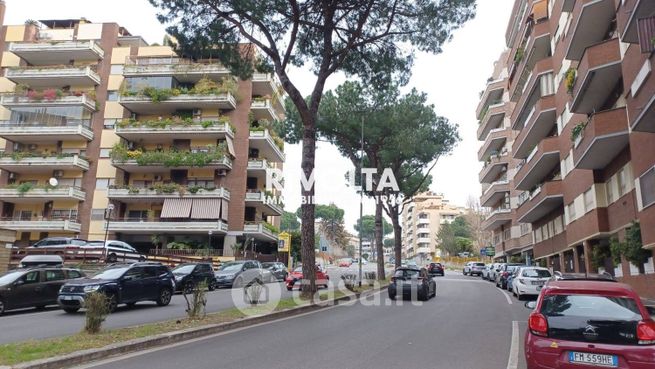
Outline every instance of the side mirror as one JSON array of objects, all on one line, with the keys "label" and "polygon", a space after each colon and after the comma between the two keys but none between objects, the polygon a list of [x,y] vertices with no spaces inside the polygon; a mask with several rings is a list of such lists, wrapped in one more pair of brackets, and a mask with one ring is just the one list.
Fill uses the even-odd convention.
[{"label": "side mirror", "polygon": [[534,310],[536,307],[536,301],[528,301],[526,302],[525,302],[524,306],[529,309]]},{"label": "side mirror", "polygon": [[20,286],[26,283],[25,282],[25,281],[21,279],[18,280],[14,282],[14,286]]},{"label": "side mirror", "polygon": [[648,313],[653,317],[655,317],[655,306],[647,306],[646,308]]},{"label": "side mirror", "polygon": [[124,276],[121,278],[123,282],[124,281],[130,281],[134,279],[134,276],[130,275],[126,276]]}]

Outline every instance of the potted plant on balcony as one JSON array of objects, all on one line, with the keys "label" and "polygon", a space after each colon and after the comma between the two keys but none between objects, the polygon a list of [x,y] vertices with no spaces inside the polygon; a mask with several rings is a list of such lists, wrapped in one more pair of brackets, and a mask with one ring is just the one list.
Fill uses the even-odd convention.
[{"label": "potted plant on balcony", "polygon": [[573,93],[573,89],[576,81],[577,71],[573,68],[569,68],[565,74],[565,80],[568,94],[572,94]]},{"label": "potted plant on balcony", "polygon": [[581,122],[574,126],[571,132],[571,141],[574,142],[580,137],[582,136],[586,127],[588,123],[588,121],[584,121],[586,122]]}]

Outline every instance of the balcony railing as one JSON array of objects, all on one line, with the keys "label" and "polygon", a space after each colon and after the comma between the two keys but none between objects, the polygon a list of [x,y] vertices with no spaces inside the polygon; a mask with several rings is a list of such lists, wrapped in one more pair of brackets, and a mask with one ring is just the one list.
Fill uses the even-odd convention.
[{"label": "balcony railing", "polygon": [[566,54],[566,59],[573,60],[580,60],[588,47],[603,40],[617,15],[615,0],[577,0],[572,14],[577,14],[577,18],[574,18],[573,22],[569,27],[568,36],[568,48]]},{"label": "balcony railing", "polygon": [[169,198],[219,198],[230,199],[230,192],[226,189],[221,187],[215,188],[177,185],[173,183],[161,184],[147,187],[127,186],[123,188],[109,188],[107,194],[107,198],[128,202],[132,200],[140,201],[145,200],[159,200]]},{"label": "balcony railing", "polygon": [[15,231],[26,232],[62,232],[79,233],[81,230],[81,225],[76,218],[65,219],[63,218],[33,217],[28,219],[20,217],[12,217],[8,218],[0,218],[0,227],[3,228]]},{"label": "balcony railing", "polygon": [[284,148],[283,146],[284,142],[281,138],[271,135],[268,129],[260,130],[255,130],[251,129],[249,135],[250,143],[250,147],[258,149],[261,155],[273,161],[283,162],[285,161]]},{"label": "balcony railing", "polygon": [[90,142],[93,138],[93,132],[90,127],[91,120],[68,120],[64,122],[17,122],[11,121],[0,121],[0,136],[15,142],[20,142],[40,140],[50,136],[54,140],[65,138],[71,139],[74,138],[80,138]]},{"label": "balcony railing", "polygon": [[539,99],[526,119],[526,123],[517,137],[513,145],[513,153],[515,158],[524,159],[528,156],[532,147],[534,147],[551,132],[556,125],[556,110],[555,95],[549,95]]},{"label": "balcony railing", "polygon": [[506,194],[510,191],[509,185],[509,181],[506,179],[501,179],[492,183],[484,192],[481,198],[481,205],[487,207],[497,203],[504,198]]},{"label": "balcony railing", "polygon": [[14,203],[41,201],[49,201],[57,199],[70,199],[80,201],[85,201],[85,191],[77,187],[57,187],[53,188],[49,187],[41,188],[22,185],[11,187],[0,188],[0,198],[7,202]]},{"label": "balcony railing", "polygon": [[0,157],[0,169],[6,170],[10,172],[20,173],[44,171],[52,171],[53,169],[64,170],[81,170],[85,171],[89,169],[89,162],[84,158],[78,155],[68,154],[56,156],[47,156],[48,154],[25,152],[14,152],[16,153],[6,154]]},{"label": "balcony railing", "polygon": [[278,238],[278,234],[275,229],[274,231],[271,226],[262,222],[246,222],[244,225],[244,229],[243,234],[251,236],[257,239],[261,239],[271,241],[276,241]]},{"label": "balcony railing", "polygon": [[257,191],[247,190],[245,197],[246,204],[255,205],[268,215],[282,215],[283,211],[283,204],[282,207],[278,197],[266,192],[261,191]]},{"label": "balcony railing", "polygon": [[201,220],[173,220],[166,218],[121,218],[123,219],[110,220],[107,225],[107,229],[111,232],[119,232],[129,234],[151,234],[154,232],[179,233],[183,234],[188,233],[202,234],[206,235],[210,230],[216,234],[225,234],[228,230],[228,225],[224,222],[220,220],[209,220],[205,221]]},{"label": "balcony railing", "polygon": [[489,160],[485,163],[479,175],[479,179],[480,183],[489,183],[494,180],[506,170],[509,163],[509,156],[507,150],[505,150],[498,154],[490,156]]},{"label": "balcony railing", "polygon": [[75,67],[75,66],[62,65],[54,67],[35,66],[23,67],[13,67],[6,69],[5,77],[17,84],[25,84],[31,87],[48,87],[79,86],[92,87],[100,84],[100,77],[96,72],[94,66]]},{"label": "balcony railing", "polygon": [[573,152],[573,158],[576,169],[603,169],[627,146],[629,133],[626,108],[622,107],[597,113],[593,115],[587,123],[582,123],[584,127],[580,136],[580,140],[576,141]]},{"label": "balcony railing", "polygon": [[104,51],[99,44],[92,40],[85,41],[27,42],[14,42],[9,45],[8,51],[12,52],[33,65],[62,64],[67,63],[71,60],[82,61],[91,61],[103,59],[104,55]]},{"label": "balcony railing", "polygon": [[221,64],[214,61],[202,61],[198,62],[187,59],[176,57],[140,57],[128,56],[123,71],[123,76],[168,76],[173,75],[196,80],[201,77],[206,76],[219,76],[228,77],[231,72]]},{"label": "balcony railing", "polygon": [[573,90],[573,100],[571,107],[571,112],[590,114],[601,109],[603,104],[607,101],[615,86],[620,81],[622,76],[621,63],[621,56],[618,37],[589,47],[586,49],[578,67],[577,78]]},{"label": "balcony railing", "polygon": [[547,215],[555,209],[563,205],[563,193],[561,180],[552,180],[544,183],[533,190],[529,198],[523,203],[519,207],[517,211],[517,217],[519,222],[524,223],[533,223]]},{"label": "balcony railing", "polygon": [[481,161],[485,161],[492,155],[501,151],[502,148],[505,144],[508,138],[511,136],[512,132],[510,128],[501,127],[503,128],[499,128],[491,130],[486,140],[478,152],[478,159]]},{"label": "balcony railing", "polygon": [[156,114],[173,113],[178,110],[201,109],[216,110],[214,109],[232,110],[236,108],[236,98],[229,92],[224,93],[208,94],[181,94],[169,96],[162,100],[157,100],[142,94],[128,95],[119,96],[118,102],[130,111],[140,114]]},{"label": "balcony railing", "polygon": [[155,142],[170,139],[195,139],[200,137],[223,138],[226,136],[233,137],[234,133],[229,122],[208,119],[200,121],[176,121],[170,120],[156,121],[134,121],[130,120],[118,122],[115,128],[116,134],[132,142],[143,140],[149,140]]},{"label": "balcony railing", "polygon": [[560,165],[560,143],[558,135],[544,139],[540,142],[517,171],[514,179],[515,187],[520,190],[528,190],[540,182],[557,167]]},{"label": "balcony railing", "polygon": [[491,213],[487,217],[482,224],[482,228],[487,231],[491,231],[499,228],[499,227],[512,221],[512,209],[508,206],[504,205],[493,209]]},{"label": "balcony railing", "polygon": [[479,123],[480,125],[477,132],[479,140],[486,140],[488,135],[491,130],[498,128],[503,124],[503,120],[505,116],[507,109],[507,105],[502,101],[499,102],[488,107]]},{"label": "balcony railing", "polygon": [[476,110],[476,115],[481,121],[483,117],[483,112],[494,102],[501,100],[505,88],[507,84],[507,79],[499,79],[497,80],[493,80],[488,82],[486,87],[482,94],[480,102]]},{"label": "balcony railing", "polygon": [[96,102],[86,95],[81,93],[78,96],[75,92],[70,95],[68,96],[55,97],[51,99],[42,97],[31,97],[30,95],[22,94],[7,94],[0,96],[0,104],[9,109],[15,108],[34,107],[42,107],[77,106],[81,106],[90,111],[97,111]]}]

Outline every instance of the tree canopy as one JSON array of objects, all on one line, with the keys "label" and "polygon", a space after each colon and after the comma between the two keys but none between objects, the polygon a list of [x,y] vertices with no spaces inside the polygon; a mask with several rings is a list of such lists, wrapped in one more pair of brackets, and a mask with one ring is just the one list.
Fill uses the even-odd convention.
[{"label": "tree canopy", "polygon": [[282,213],[280,228],[282,231],[286,231],[288,232],[292,231],[296,231],[300,229],[300,223],[296,214],[291,212],[284,211],[283,215]]},{"label": "tree canopy", "polygon": [[472,238],[471,228],[464,216],[458,216],[449,224],[441,224],[437,237],[439,243],[439,247],[444,251],[451,255],[456,255],[462,252],[474,252],[474,241]]},{"label": "tree canopy", "polygon": [[[373,241],[375,234],[375,217],[372,215],[365,215],[361,218],[362,230],[362,238],[369,241]],[[382,218],[383,226],[383,236],[390,234],[393,230],[391,225],[385,220],[387,219]],[[354,228],[357,232],[361,231],[359,226],[360,222],[354,223]]]}]

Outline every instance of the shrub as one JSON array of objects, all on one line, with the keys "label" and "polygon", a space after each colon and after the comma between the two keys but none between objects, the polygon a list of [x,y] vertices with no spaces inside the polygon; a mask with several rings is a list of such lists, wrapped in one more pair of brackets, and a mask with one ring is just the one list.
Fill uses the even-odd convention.
[{"label": "shrub", "polygon": [[570,95],[573,91],[573,89],[576,81],[576,77],[577,71],[573,68],[569,68],[565,74],[565,79],[566,83],[567,91]]},{"label": "shrub", "polygon": [[17,186],[16,188],[20,195],[28,192],[29,191],[33,188],[34,188],[34,184],[31,182],[26,182]]},{"label": "shrub", "polygon": [[85,298],[86,316],[85,331],[90,334],[95,334],[100,332],[103,323],[109,311],[109,299],[102,293],[96,292],[92,292],[87,294]]},{"label": "shrub", "polygon": [[259,303],[264,287],[262,282],[258,279],[256,279],[244,286],[244,292],[246,296],[247,300],[250,304],[255,305]]},{"label": "shrub", "polygon": [[194,319],[203,318],[206,314],[206,306],[207,302],[206,293],[207,285],[205,281],[202,281],[194,286],[191,296],[191,301],[187,296],[187,291],[183,291],[183,295],[187,305],[186,313],[190,319]]},{"label": "shrub", "polygon": [[588,123],[588,121],[586,122],[582,122],[578,123],[575,127],[574,126],[571,132],[571,141],[574,142],[583,134],[586,127]]},{"label": "shrub", "polygon": [[622,245],[623,254],[627,260],[638,267],[641,273],[644,273],[643,263],[644,265],[652,255],[651,252],[643,248],[640,227],[640,223],[633,222],[632,226],[626,229],[626,237]]}]

